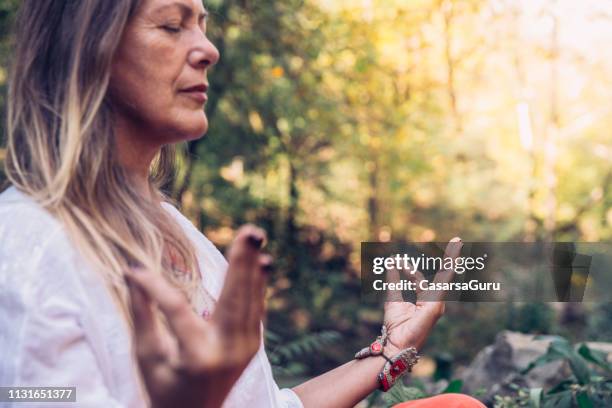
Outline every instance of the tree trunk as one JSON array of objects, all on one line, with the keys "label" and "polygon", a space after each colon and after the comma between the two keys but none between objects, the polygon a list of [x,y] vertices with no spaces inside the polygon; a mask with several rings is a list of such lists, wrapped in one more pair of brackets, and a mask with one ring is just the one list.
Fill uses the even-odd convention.
[{"label": "tree trunk", "polygon": [[379,214],[378,189],[378,167],[376,161],[368,162],[368,179],[369,185],[368,210],[369,232],[368,230],[369,239],[376,241],[378,238],[378,218]]}]

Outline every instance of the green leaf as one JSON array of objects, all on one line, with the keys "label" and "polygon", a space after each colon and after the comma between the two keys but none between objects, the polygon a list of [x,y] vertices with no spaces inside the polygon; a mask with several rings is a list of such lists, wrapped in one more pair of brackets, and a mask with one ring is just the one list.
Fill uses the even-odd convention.
[{"label": "green leaf", "polygon": [[274,333],[269,330],[266,330],[265,333],[265,338],[266,342],[271,343],[269,342],[277,343],[281,341],[281,337]]},{"label": "green leaf", "polygon": [[423,391],[416,387],[408,386],[408,387],[401,384],[396,384],[393,388],[383,395],[383,399],[386,404],[392,405],[400,403],[405,401],[409,401],[413,400],[428,397]]},{"label": "green leaf", "polygon": [[541,404],[542,396],[542,388],[531,388],[529,392],[529,399],[530,407],[533,408],[540,408]]},{"label": "green leaf", "polygon": [[424,382],[421,379],[417,378],[413,378],[410,383],[410,387],[414,387],[419,389],[420,390],[425,394],[426,394],[426,386]]},{"label": "green leaf", "polygon": [[548,391],[548,394],[553,394],[557,393],[562,392],[568,389],[574,382],[573,380],[563,380]]},{"label": "green leaf", "polygon": [[593,408],[594,406],[589,396],[586,392],[579,392],[576,397],[578,405],[581,408]]},{"label": "green leaf", "polygon": [[591,362],[608,371],[612,371],[612,366],[608,363],[607,358],[607,353],[599,350],[594,350],[590,348],[583,342],[578,348],[578,353],[585,359]]},{"label": "green leaf", "polygon": [[447,393],[460,393],[462,389],[463,383],[463,381],[459,379],[453,379],[448,385],[442,392],[442,394]]},{"label": "green leaf", "polygon": [[341,338],[338,332],[332,331],[322,331],[324,332],[309,334],[304,336],[286,344],[280,344],[273,348],[269,354],[269,359],[277,372],[286,372],[289,370],[282,369],[281,365],[286,365],[293,362],[298,363],[292,360],[303,359],[314,353],[323,351],[326,345],[332,344],[336,342]]},{"label": "green leaf", "polygon": [[562,341],[557,339],[552,341],[549,347],[549,350],[562,356],[569,361],[570,366],[579,383],[583,385],[588,383],[590,380],[590,370],[584,359],[574,350],[569,342],[563,339]]},{"label": "green leaf", "polygon": [[566,391],[551,395],[546,397],[542,408],[571,408],[573,400],[572,391]]},{"label": "green leaf", "polygon": [[558,335],[537,335],[533,337],[533,340],[544,340],[551,341],[565,342],[569,344],[568,340]]},{"label": "green leaf", "polygon": [[560,354],[555,351],[552,351],[549,346],[549,350],[544,354],[538,357],[530,363],[527,367],[520,371],[521,374],[526,374],[533,369],[540,366],[545,365],[551,362],[562,359],[564,356]]}]

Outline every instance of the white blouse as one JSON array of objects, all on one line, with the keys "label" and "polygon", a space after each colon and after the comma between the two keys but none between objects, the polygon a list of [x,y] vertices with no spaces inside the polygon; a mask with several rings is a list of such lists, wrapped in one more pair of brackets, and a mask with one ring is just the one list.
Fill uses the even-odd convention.
[{"label": "white blouse", "polygon": [[[98,407],[145,407],[146,402],[131,348],[129,332],[100,276],[91,272],[70,242],[62,225],[33,200],[12,186],[0,194],[0,386],[76,387],[76,403],[45,403],[45,406]],[[261,347],[232,389],[224,404],[223,408],[265,408],[270,407],[299,408],[303,406],[296,394],[290,389],[280,390],[273,378],[270,364],[265,353],[262,340]],[[172,205],[164,203],[164,208],[177,220],[194,243],[205,289],[216,301],[222,288],[227,267],[226,259],[208,239]],[[30,404],[21,402],[14,407],[24,407]],[[13,405],[0,402],[0,408]]]}]

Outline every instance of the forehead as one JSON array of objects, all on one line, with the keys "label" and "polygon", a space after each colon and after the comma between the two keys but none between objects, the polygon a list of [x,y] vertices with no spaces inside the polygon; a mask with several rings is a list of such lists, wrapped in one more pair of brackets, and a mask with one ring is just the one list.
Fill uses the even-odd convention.
[{"label": "forehead", "polygon": [[144,0],[141,5],[141,11],[147,13],[161,14],[173,11],[179,11],[183,13],[187,13],[199,15],[207,14],[206,10],[203,4],[202,0]]}]

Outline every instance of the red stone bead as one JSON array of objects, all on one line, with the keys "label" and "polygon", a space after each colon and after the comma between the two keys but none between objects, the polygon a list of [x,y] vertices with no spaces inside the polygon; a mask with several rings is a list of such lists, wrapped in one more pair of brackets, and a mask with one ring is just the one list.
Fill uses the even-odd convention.
[{"label": "red stone bead", "polygon": [[392,369],[390,371],[391,376],[394,378],[396,377],[403,372],[406,368],[405,364],[400,360],[398,360],[392,365]]}]

